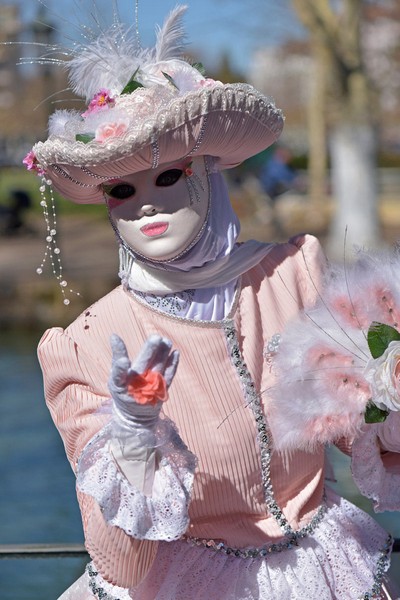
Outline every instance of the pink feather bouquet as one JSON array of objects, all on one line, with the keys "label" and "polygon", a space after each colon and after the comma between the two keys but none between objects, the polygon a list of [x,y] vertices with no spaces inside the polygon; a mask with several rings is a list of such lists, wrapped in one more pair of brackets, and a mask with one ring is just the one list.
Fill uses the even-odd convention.
[{"label": "pink feather bouquet", "polygon": [[334,442],[343,437],[352,437],[367,423],[383,422],[391,411],[400,411],[400,251],[397,247],[393,252],[370,253],[359,251],[354,262],[346,267],[329,267],[315,306],[302,312],[299,317],[290,323],[282,334],[278,349],[273,359],[273,369],[277,378],[277,384],[267,392],[270,400],[268,407],[269,424],[277,450],[303,449],[312,450],[316,445]]}]

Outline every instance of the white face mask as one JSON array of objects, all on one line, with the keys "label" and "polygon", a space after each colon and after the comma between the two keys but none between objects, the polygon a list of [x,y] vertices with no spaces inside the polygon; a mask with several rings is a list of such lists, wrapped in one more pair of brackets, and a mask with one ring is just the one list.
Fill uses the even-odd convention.
[{"label": "white face mask", "polygon": [[209,200],[210,194],[208,177],[204,157],[197,157],[192,160],[188,158],[172,163],[164,164],[155,169],[150,169],[126,176],[121,179],[112,180],[103,186],[106,196],[111,219],[123,241],[128,245],[133,252],[150,260],[163,261],[174,259],[193,246],[199,237],[206,222],[209,209]]}]

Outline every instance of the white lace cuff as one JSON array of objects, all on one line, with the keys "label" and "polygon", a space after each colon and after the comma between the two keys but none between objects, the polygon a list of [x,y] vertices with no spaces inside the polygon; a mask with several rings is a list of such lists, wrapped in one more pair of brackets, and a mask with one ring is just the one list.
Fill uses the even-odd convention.
[{"label": "white lace cuff", "polygon": [[160,419],[156,434],[160,444],[157,449],[159,457],[159,464],[155,474],[152,495],[147,497],[138,489],[130,485],[128,481],[121,472],[112,457],[109,448],[112,437],[112,429],[110,423],[98,433],[84,449],[78,463],[77,476],[77,486],[80,491],[93,497],[99,505],[106,521],[111,525],[120,527],[129,535],[138,539],[171,541],[179,538],[187,529],[189,522],[188,509],[196,464],[196,457],[190,452],[181,439],[173,423],[168,419]]},{"label": "white lace cuff", "polygon": [[[366,426],[353,443],[351,467],[354,481],[363,495],[372,499],[375,512],[382,512],[386,510],[392,511],[400,509],[400,454],[393,453],[393,443],[389,449],[385,444],[385,438],[393,438],[394,429],[400,429],[397,425],[399,417],[397,413],[391,413],[385,422]],[[398,439],[397,448],[400,452],[400,436],[397,435]]]}]

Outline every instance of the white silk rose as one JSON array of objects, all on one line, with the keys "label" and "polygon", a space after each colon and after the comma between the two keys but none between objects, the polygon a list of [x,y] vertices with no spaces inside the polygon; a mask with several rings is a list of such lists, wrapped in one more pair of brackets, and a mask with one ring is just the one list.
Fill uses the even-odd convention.
[{"label": "white silk rose", "polygon": [[372,402],[378,407],[383,410],[400,411],[400,341],[391,341],[383,354],[379,357],[375,359],[373,358],[369,360],[365,368],[364,375],[370,385],[372,396]]}]

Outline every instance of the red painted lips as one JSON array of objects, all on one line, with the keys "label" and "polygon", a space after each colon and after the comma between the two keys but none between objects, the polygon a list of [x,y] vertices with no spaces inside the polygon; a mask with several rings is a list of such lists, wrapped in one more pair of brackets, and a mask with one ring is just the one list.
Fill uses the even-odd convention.
[{"label": "red painted lips", "polygon": [[155,237],[160,235],[164,233],[168,228],[169,224],[166,222],[156,222],[154,223],[146,224],[140,229],[143,234],[149,237]]}]

